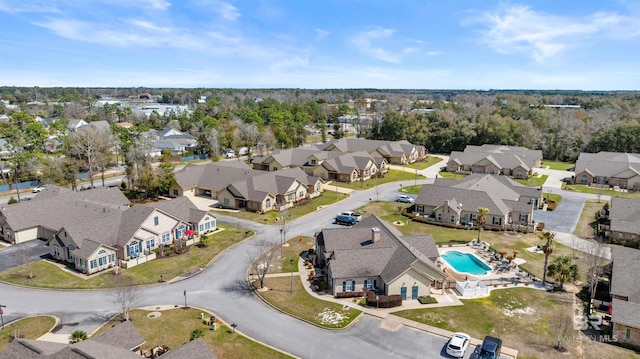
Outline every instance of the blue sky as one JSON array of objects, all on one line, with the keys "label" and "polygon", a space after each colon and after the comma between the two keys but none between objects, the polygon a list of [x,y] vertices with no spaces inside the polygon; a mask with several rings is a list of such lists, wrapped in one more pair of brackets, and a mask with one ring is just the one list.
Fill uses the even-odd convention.
[{"label": "blue sky", "polygon": [[409,88],[434,89],[535,89],[640,90],[640,3],[636,1],[546,0],[524,2],[469,0],[464,1],[386,0],[250,0],[238,1],[204,0],[0,0],[0,85],[28,86],[175,87],[288,88]]}]

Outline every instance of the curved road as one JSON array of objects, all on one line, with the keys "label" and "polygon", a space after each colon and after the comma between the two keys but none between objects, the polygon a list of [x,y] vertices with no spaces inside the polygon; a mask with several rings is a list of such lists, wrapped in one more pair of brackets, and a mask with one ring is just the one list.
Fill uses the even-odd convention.
[{"label": "curved road", "polygon": [[[167,305],[184,305],[183,291],[187,291],[188,305],[200,307],[217,314],[225,321],[238,324],[238,330],[253,338],[278,348],[299,357],[310,358],[367,358],[384,356],[391,358],[415,358],[430,353],[440,355],[446,339],[404,327],[396,331],[389,331],[380,327],[380,320],[365,315],[348,329],[336,331],[325,330],[308,324],[272,309],[264,303],[247,287],[246,278],[248,264],[247,253],[253,250],[256,243],[262,238],[278,245],[280,238],[279,227],[267,226],[219,215],[220,221],[256,230],[256,236],[237,245],[219,256],[211,266],[198,275],[179,282],[142,288],[142,299],[138,305],[144,306]],[[48,313],[60,317],[63,323],[81,323],[72,329],[92,330],[119,311],[106,291],[64,291],[21,288],[0,284],[0,303],[5,305],[5,320],[21,316]],[[357,208],[376,196],[376,190],[355,191],[349,199],[291,222],[287,236],[312,235],[322,228],[333,226],[332,219],[337,211]],[[392,200],[397,193],[398,182],[378,186],[377,195],[380,200]]]}]

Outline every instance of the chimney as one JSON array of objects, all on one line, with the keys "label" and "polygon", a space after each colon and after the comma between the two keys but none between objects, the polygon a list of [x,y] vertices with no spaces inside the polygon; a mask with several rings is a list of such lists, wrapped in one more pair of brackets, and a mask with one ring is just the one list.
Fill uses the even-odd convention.
[{"label": "chimney", "polygon": [[379,241],[380,239],[380,229],[377,227],[373,227],[372,230],[372,242],[375,243]]}]

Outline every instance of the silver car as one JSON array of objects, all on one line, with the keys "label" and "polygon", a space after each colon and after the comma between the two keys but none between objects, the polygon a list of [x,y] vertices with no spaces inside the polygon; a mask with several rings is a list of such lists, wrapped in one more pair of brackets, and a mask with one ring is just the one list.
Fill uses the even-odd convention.
[{"label": "silver car", "polygon": [[396,199],[397,202],[408,203],[413,203],[414,201],[414,199],[413,198],[406,195],[401,195],[403,194],[399,195],[398,195]]}]

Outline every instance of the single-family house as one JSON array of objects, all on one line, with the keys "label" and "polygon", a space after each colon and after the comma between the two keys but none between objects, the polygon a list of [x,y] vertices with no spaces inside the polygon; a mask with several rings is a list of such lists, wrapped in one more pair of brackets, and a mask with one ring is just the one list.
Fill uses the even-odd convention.
[{"label": "single-family house", "polygon": [[404,236],[399,231],[377,217],[373,215],[350,227],[324,229],[316,235],[316,260],[326,270],[327,280],[334,296],[338,296],[345,292],[361,292],[372,290],[379,294],[386,295],[399,294],[403,300],[416,299],[420,296],[429,295],[432,287],[445,280],[447,275],[440,270],[435,261],[439,256],[437,248],[431,235]]},{"label": "single-family house", "polygon": [[620,244],[636,248],[640,245],[640,198],[627,198],[615,196],[611,198],[611,204],[609,210],[609,229],[610,237],[613,243]]},{"label": "single-family house", "polygon": [[78,129],[89,124],[88,122],[82,119],[71,119],[69,120],[68,121],[68,125],[67,127],[70,133],[71,132],[75,131]]},{"label": "single-family house", "polygon": [[[266,171],[275,171],[288,168],[309,166],[308,161],[309,157],[319,152],[324,152],[313,145],[312,147],[302,147],[289,149],[275,150],[270,154],[262,156],[257,156],[253,157],[251,163],[254,169]],[[314,163],[311,167],[315,167]]]},{"label": "single-family house", "polygon": [[167,127],[162,130],[157,130],[153,129],[142,134],[149,139],[151,144],[154,149],[160,152],[166,150],[170,150],[172,154],[179,155],[187,151],[195,149],[197,142],[194,136],[180,131],[171,127]]},{"label": "single-family house", "polygon": [[610,289],[612,297],[611,310],[612,336],[616,338],[618,342],[635,346],[640,346],[640,278],[637,273],[640,273],[640,250],[634,248],[630,248],[618,246],[612,246],[612,258],[613,264],[611,278],[611,285]]},{"label": "single-family house", "polygon": [[542,191],[538,188],[524,186],[505,176],[474,173],[461,180],[455,180],[439,178],[431,185],[423,185],[412,209],[420,220],[437,224],[445,224],[453,227],[466,226],[473,226],[478,217],[477,208],[487,208],[489,212],[485,217],[485,228],[504,230],[508,229],[533,230],[533,211],[542,202]]},{"label": "single-family house", "polygon": [[276,210],[280,211],[292,207],[298,203],[317,197],[322,194],[322,181],[319,177],[309,176],[301,169],[297,167],[272,172],[254,171],[258,173],[243,179],[234,181],[218,194],[218,199],[222,208],[244,209],[261,213]]},{"label": "single-family house", "polygon": [[[146,342],[130,321],[126,321],[99,334],[77,343],[71,344],[44,341],[44,340],[25,339],[15,338],[0,354],[0,359],[46,359],[73,358],[134,359],[143,357],[142,347]],[[212,353],[205,342],[199,338],[162,354],[163,358],[170,359],[190,358],[197,359],[217,359],[216,355]]]},{"label": "single-family house", "polygon": [[467,145],[463,152],[457,151],[452,152],[447,163],[446,170],[450,172],[482,173],[487,174],[500,174],[514,177],[520,179],[525,179],[533,175],[534,168],[540,167],[542,162],[542,152],[539,150],[532,150],[519,146],[509,146],[485,144],[481,146]]},{"label": "single-family house", "polygon": [[596,153],[580,153],[575,168],[574,183],[578,184],[593,185],[605,185],[608,187],[612,187],[616,186],[622,189],[631,189],[635,190],[640,189],[640,154],[630,153],[602,152]]},{"label": "single-family house", "polygon": [[[344,153],[325,160],[313,170],[313,174],[324,179],[350,183],[353,182],[369,180],[379,172],[379,168],[375,158],[364,151],[349,153]],[[387,169],[386,162],[382,157],[376,157],[383,169]]]},{"label": "single-family house", "polygon": [[222,161],[203,164],[196,164],[188,165],[174,172],[175,181],[169,186],[169,196],[174,197],[186,196],[189,197],[200,196],[214,199],[218,199],[218,193],[223,190],[234,181],[262,173],[251,169],[244,161]]}]

